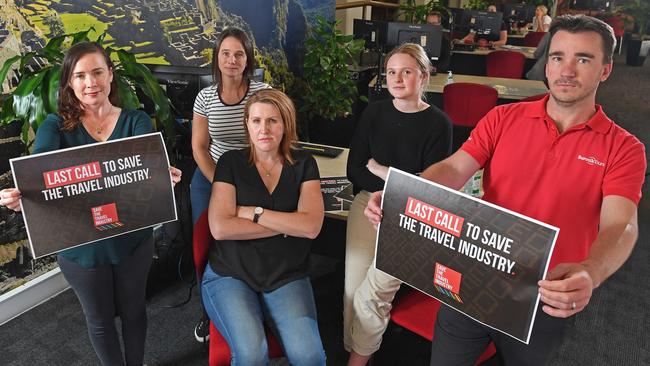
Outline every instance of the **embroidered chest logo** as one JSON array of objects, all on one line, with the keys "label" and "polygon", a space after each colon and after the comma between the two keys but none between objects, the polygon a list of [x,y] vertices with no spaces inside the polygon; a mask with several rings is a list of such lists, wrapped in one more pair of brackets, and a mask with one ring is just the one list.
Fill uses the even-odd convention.
[{"label": "embroidered chest logo", "polygon": [[586,162],[589,165],[602,167],[606,166],[604,165],[606,164],[598,160],[594,157],[593,156],[587,157],[579,154],[577,158],[582,161]]}]

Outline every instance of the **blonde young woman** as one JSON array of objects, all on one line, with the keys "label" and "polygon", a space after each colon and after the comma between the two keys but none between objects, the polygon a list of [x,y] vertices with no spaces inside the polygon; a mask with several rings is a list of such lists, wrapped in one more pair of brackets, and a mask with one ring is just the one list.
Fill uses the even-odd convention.
[{"label": "blonde young woman", "polygon": [[423,100],[424,92],[429,80],[430,62],[424,50],[419,45],[407,43],[397,47],[387,56],[385,65],[388,90],[394,99],[370,104],[363,113],[351,145],[348,161],[347,174],[354,186],[356,195],[348,216],[345,273],[344,314],[344,345],[350,353],[349,365],[364,365],[373,353],[378,350],[389,319],[392,300],[400,285],[399,281],[374,269],[373,263],[376,232],[363,213],[371,193],[383,189],[389,165],[411,173],[419,173],[430,165],[447,157],[451,153],[452,139],[452,124],[446,114],[436,107],[428,104]]},{"label": "blonde young woman", "polygon": [[291,145],[296,139],[296,118],[293,103],[283,92],[269,89],[252,94],[245,107],[244,117],[247,138],[250,148],[229,151],[221,156],[216,168],[209,210],[209,222],[212,235],[216,239],[209,251],[209,260],[203,276],[202,293],[204,305],[210,317],[230,346],[233,365],[268,365],[268,348],[263,324],[268,323],[277,335],[287,357],[292,365],[325,365],[325,356],[317,324],[314,297],[307,273],[309,266],[310,243],[320,232],[324,216],[324,210],[318,169],[315,160],[306,152],[291,149]]},{"label": "blonde young woman", "polygon": [[552,21],[552,18],[548,14],[548,8],[543,5],[538,5],[535,10],[535,16],[532,22],[532,31],[537,32],[548,32]]}]

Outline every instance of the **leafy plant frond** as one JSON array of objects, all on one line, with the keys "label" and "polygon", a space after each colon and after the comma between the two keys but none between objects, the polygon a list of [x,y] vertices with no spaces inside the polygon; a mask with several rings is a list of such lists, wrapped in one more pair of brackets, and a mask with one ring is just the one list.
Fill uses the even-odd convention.
[{"label": "leafy plant frond", "polygon": [[[27,146],[31,145],[27,137],[30,126],[35,132],[48,114],[57,112],[58,92],[63,58],[68,47],[81,42],[90,41],[89,34],[95,29],[91,28],[84,31],[55,37],[49,40],[44,48],[36,52],[30,52],[7,59],[0,69],[0,81],[8,80],[11,70],[15,70],[19,81],[11,95],[4,99],[0,113],[0,123],[6,124],[16,120],[22,120],[23,139]],[[140,105],[136,92],[136,88],[153,101],[157,125],[164,126],[165,134],[170,143],[173,136],[173,118],[170,101],[148,68],[138,63],[134,55],[123,50],[107,48],[107,52],[111,58],[118,60],[113,71],[118,87],[122,108],[138,109]],[[94,41],[102,45],[106,36],[104,32]],[[40,63],[34,64],[34,59],[40,59]]]}]

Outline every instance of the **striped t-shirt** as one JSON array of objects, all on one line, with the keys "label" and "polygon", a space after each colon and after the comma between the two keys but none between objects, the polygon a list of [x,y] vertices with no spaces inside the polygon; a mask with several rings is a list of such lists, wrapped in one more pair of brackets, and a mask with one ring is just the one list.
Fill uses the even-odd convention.
[{"label": "striped t-shirt", "polygon": [[246,139],[243,120],[244,112],[244,106],[252,94],[258,90],[270,88],[271,87],[267,84],[254,81],[250,81],[248,89],[243,99],[235,104],[229,105],[222,102],[216,85],[210,86],[201,90],[195,100],[193,111],[202,116],[207,117],[208,121],[208,130],[210,138],[209,151],[212,158],[216,164],[221,155],[226,152],[231,150],[244,148],[248,145]]}]

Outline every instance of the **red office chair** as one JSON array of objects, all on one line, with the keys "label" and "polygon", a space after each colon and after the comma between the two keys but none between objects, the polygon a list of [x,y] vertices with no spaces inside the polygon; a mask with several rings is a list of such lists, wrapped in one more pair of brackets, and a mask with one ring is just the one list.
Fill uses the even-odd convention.
[{"label": "red office chair", "polygon": [[623,18],[619,17],[611,17],[604,19],[604,22],[611,26],[613,28],[614,34],[618,41],[618,54],[621,54],[622,43],[625,32],[625,22]]},{"label": "red office chair", "polygon": [[543,94],[539,94],[531,96],[530,96],[519,101],[522,102],[529,102],[539,100],[544,98],[548,93],[541,93]]},{"label": "red office chair", "polygon": [[443,109],[453,122],[453,135],[452,150],[455,152],[467,139],[471,131],[481,118],[497,104],[498,92],[492,87],[480,84],[468,83],[453,83],[445,86],[443,90]]},{"label": "red office chair", "polygon": [[[437,314],[441,305],[439,301],[415,290],[411,290],[405,295],[400,297],[395,303],[391,312],[391,320],[397,324],[429,340],[433,340],[435,323],[437,318]],[[475,365],[479,365],[491,357],[496,353],[496,348],[491,342],[484,352],[477,361]]]},{"label": "red office chair", "polygon": [[522,79],[524,68],[526,58],[522,52],[499,50],[498,51],[494,51],[488,54],[486,58],[486,68],[488,77],[496,77],[507,78]]},{"label": "red office chair", "polygon": [[523,45],[526,47],[537,47],[539,44],[542,38],[545,36],[546,32],[529,32],[524,36]]},{"label": "red office chair", "polygon": [[[197,276],[197,280],[200,286],[202,277],[208,258],[208,252],[212,239],[209,227],[208,220],[207,209],[202,214],[194,226],[193,239],[193,250],[194,262]],[[226,341],[210,321],[209,358],[209,366],[225,366],[230,365],[231,355],[229,347]],[[267,340],[269,347],[269,357],[273,358],[282,357],[283,353],[280,344],[267,328]]]}]

